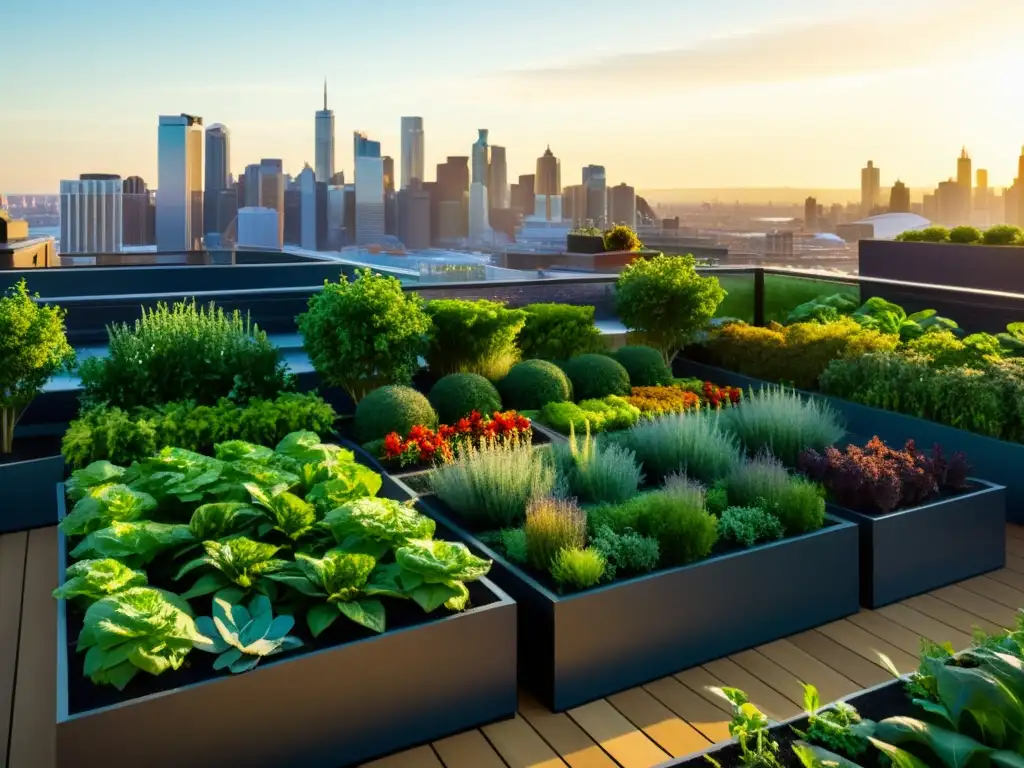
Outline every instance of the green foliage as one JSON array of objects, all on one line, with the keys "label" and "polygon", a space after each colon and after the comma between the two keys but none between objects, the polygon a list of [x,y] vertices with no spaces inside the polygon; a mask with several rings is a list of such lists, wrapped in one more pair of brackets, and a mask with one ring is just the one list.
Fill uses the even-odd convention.
[{"label": "green foliage", "polygon": [[705,278],[697,274],[693,257],[668,257],[660,255],[650,259],[636,259],[625,268],[618,278],[616,292],[617,313],[628,329],[642,338],[645,343],[659,350],[669,365],[683,346],[691,341],[695,333],[703,329],[713,317],[726,294],[714,277]]},{"label": "green foliage", "polygon": [[512,528],[510,529],[504,529],[499,532],[501,547],[504,551],[507,558],[514,563],[523,564],[527,563],[526,534],[524,528]]},{"label": "green foliage", "polygon": [[219,654],[213,665],[214,670],[226,669],[235,674],[253,669],[262,658],[303,646],[302,640],[288,634],[294,626],[294,617],[287,615],[274,617],[270,600],[262,595],[256,595],[250,601],[247,607],[215,596],[213,600],[213,616],[196,618],[195,625],[198,635],[192,642],[196,649]]},{"label": "green foliage", "polygon": [[65,491],[69,499],[76,502],[89,494],[90,490],[104,485],[118,482],[125,474],[126,470],[122,467],[115,466],[108,461],[96,461],[81,469],[74,470],[65,484]]},{"label": "green foliage", "polygon": [[605,575],[606,563],[603,555],[596,549],[591,547],[586,549],[564,549],[559,552],[551,565],[550,572],[555,581],[563,588],[586,589],[597,585]]},{"label": "green foliage", "polygon": [[519,335],[518,345],[525,359],[536,358],[547,360],[565,360],[578,355],[600,351],[604,346],[600,332],[594,324],[594,307],[551,303],[539,303],[525,306],[526,322]]},{"label": "green foliage", "polygon": [[609,516],[604,518],[615,532],[624,533],[629,528],[644,536],[652,538],[658,542],[660,554],[660,564],[664,566],[680,566],[708,557],[717,539],[717,519],[706,511],[702,489],[694,483],[686,487],[678,486],[673,489],[660,490],[639,495],[622,505]]},{"label": "green foliage", "polygon": [[741,507],[735,506],[726,508],[719,519],[718,526],[719,537],[725,541],[731,541],[743,547],[749,548],[764,543],[781,539],[784,534],[783,526],[777,517],[758,507]]},{"label": "green foliage", "polygon": [[75,354],[66,337],[64,321],[65,313],[60,307],[35,302],[23,279],[0,297],[0,454],[10,453],[13,449],[14,428],[24,411],[51,377],[73,367]]},{"label": "green foliage", "polygon": [[418,357],[426,351],[431,322],[417,293],[403,291],[397,278],[380,275],[366,269],[357,271],[357,279],[350,283],[343,275],[338,283],[325,282],[324,290],[310,298],[307,312],[298,316],[297,323],[304,342],[304,347],[321,379],[328,385],[341,387],[357,402],[373,389],[386,384],[408,385],[418,365]]},{"label": "green foliage", "polygon": [[907,231],[902,233],[895,238],[897,241],[916,242],[928,242],[937,243],[948,242],[949,238],[949,230],[941,226],[930,226],[924,229]]},{"label": "green foliage", "polygon": [[624,367],[627,372],[631,386],[638,387],[669,385],[673,382],[672,372],[659,351],[651,347],[643,346],[624,346],[615,351],[611,356]]},{"label": "green foliage", "polygon": [[[730,507],[726,482],[724,478],[707,487],[705,498],[705,503],[708,510],[713,514],[720,516]],[[676,482],[679,475],[672,474],[666,478],[666,484]]]},{"label": "green foliage", "polygon": [[228,586],[232,583],[247,590],[255,586],[258,579],[265,574],[280,570],[287,562],[276,556],[282,547],[239,536],[218,541],[203,541],[203,548],[207,554],[183,564],[174,578],[177,582],[193,570],[202,569],[204,573],[182,597],[188,599],[214,593]]},{"label": "green foliage", "polygon": [[343,549],[369,553],[380,559],[389,549],[397,549],[414,540],[432,539],[437,525],[432,519],[416,511],[411,505],[384,498],[359,498],[329,512],[322,524],[330,531],[336,541]]},{"label": "green foliage", "polygon": [[548,403],[565,401],[570,399],[572,392],[569,380],[561,368],[546,360],[526,360],[513,366],[506,377],[497,384],[505,407],[520,411],[540,409]]},{"label": "green foliage", "polygon": [[555,470],[544,461],[543,455],[529,447],[504,444],[483,444],[460,452],[453,462],[439,466],[430,472],[429,482],[437,497],[476,528],[489,529],[513,527],[523,523],[526,508],[531,500],[550,494],[555,484]]},{"label": "green foliage", "polygon": [[287,491],[272,493],[266,491],[255,483],[244,483],[243,485],[250,494],[253,504],[261,510],[267,519],[264,529],[277,531],[294,541],[310,533],[317,520],[315,507],[301,497]]},{"label": "green foliage", "polygon": [[949,242],[960,244],[970,244],[981,243],[983,236],[982,231],[975,227],[967,225],[961,225],[950,230],[948,237]]},{"label": "green foliage", "polygon": [[818,530],[824,525],[825,503],[822,488],[801,476],[790,476],[780,462],[770,455],[763,454],[736,467],[726,479],[729,500],[736,506],[759,507],[777,517],[782,524],[787,536],[800,535]]},{"label": "green foliage", "polygon": [[[474,410],[486,416],[502,409],[501,399],[495,386],[481,375],[473,373],[454,373],[442,377],[431,389],[427,399],[436,411],[438,420],[442,423],[451,425],[460,419],[467,416]],[[400,432],[403,436],[408,432]]]},{"label": "green foliage", "polygon": [[825,402],[801,396],[794,391],[781,387],[763,387],[756,391],[750,391],[744,399],[742,407],[725,409],[720,416],[720,425],[723,430],[735,436],[747,453],[753,456],[766,450],[782,461],[786,466],[795,467],[800,454],[809,448],[821,452],[841,439],[845,434],[837,413]]},{"label": "green foliage", "polygon": [[304,595],[320,598],[322,602],[309,609],[307,616],[307,625],[314,638],[319,637],[340,615],[379,634],[385,631],[385,609],[382,602],[372,596],[367,588],[370,576],[377,564],[377,559],[368,554],[348,552],[341,548],[333,548],[318,558],[301,552],[295,554],[295,562],[271,576],[271,580],[286,584]]},{"label": "green foliage", "polygon": [[129,588],[146,585],[148,581],[146,573],[129,568],[117,560],[106,558],[95,560],[82,560],[72,564],[67,569],[65,583],[53,591],[53,597],[59,599],[79,599],[83,602],[90,603]]},{"label": "green foliage", "polygon": [[[749,701],[744,692],[738,689],[726,687],[721,689],[711,688],[713,692],[717,693],[730,702],[733,707],[733,717],[729,724],[729,734],[738,741],[741,752],[741,764],[747,768],[783,768],[779,758],[779,744],[771,737],[768,718]],[[717,765],[713,758],[707,757],[710,763]]]},{"label": "green foliage", "polygon": [[610,395],[630,395],[630,380],[628,372],[618,361],[606,355],[598,354],[585,354],[573,358],[566,362],[563,368],[572,385],[575,399],[580,400],[600,398]]},{"label": "green foliage", "polygon": [[649,481],[658,481],[675,472],[682,472],[699,481],[713,483],[729,474],[739,463],[741,458],[738,444],[734,436],[719,429],[717,414],[702,412],[693,414],[672,414],[657,420],[638,424],[624,434],[616,436],[616,442],[633,451]]},{"label": "green foliage", "polygon": [[427,364],[433,374],[442,376],[453,373],[476,373],[492,380],[502,379],[519,358],[519,350],[515,342],[528,317],[523,310],[509,309],[502,303],[485,300],[438,299],[426,303],[426,311],[434,325],[426,355]]},{"label": "green foliage", "polygon": [[660,559],[660,549],[657,539],[642,535],[628,528],[619,534],[607,525],[601,525],[596,528],[592,541],[592,547],[601,553],[606,560],[605,577],[608,581],[618,576],[648,573],[656,568]]},{"label": "green foliage", "polygon": [[586,547],[587,516],[574,500],[565,500],[542,496],[531,501],[526,509],[525,522],[523,528],[525,536],[526,560],[530,566],[538,570],[545,571],[550,568],[559,552],[564,549],[582,549]]},{"label": "green foliage", "polygon": [[463,610],[470,596],[464,582],[479,580],[489,572],[492,563],[472,554],[464,544],[433,540],[415,540],[396,551],[396,560],[401,571],[400,580],[409,597],[419,604],[425,612],[430,613],[443,605],[451,610]]},{"label": "green foliage", "polygon": [[104,484],[91,489],[77,502],[70,512],[59,524],[61,531],[70,536],[83,536],[108,526],[115,521],[128,522],[147,518],[157,507],[156,500],[148,494],[133,490],[127,486],[119,484]]},{"label": "green foliage", "polygon": [[188,525],[168,524],[149,521],[123,522],[114,521],[107,527],[90,533],[71,550],[71,557],[75,559],[116,559],[131,567],[136,567],[147,564],[164,551],[195,543]]},{"label": "green foliage", "polygon": [[92,357],[82,363],[79,370],[83,392],[82,401],[87,406],[106,405],[129,409],[141,406],[152,407],[175,401],[188,400],[200,405],[213,405],[224,397],[242,405],[252,398],[273,398],[293,386],[278,349],[258,326],[236,311],[229,315],[212,303],[207,307],[197,307],[194,301],[174,303],[170,309],[162,302],[154,309],[143,308],[142,317],[131,326],[123,324],[109,327],[109,352],[107,357]]},{"label": "green foliage", "polygon": [[938,316],[936,310],[928,309],[908,315],[902,307],[879,297],[872,297],[851,315],[852,319],[865,328],[887,334],[899,336],[901,341],[908,341],[935,330],[946,330],[959,334],[960,330],[954,321]]},{"label": "green foliage", "polygon": [[636,251],[641,250],[644,246],[633,229],[624,225],[617,225],[610,228],[603,233],[605,250],[609,252],[624,251]]},{"label": "green foliage", "polygon": [[905,348],[912,354],[927,357],[935,368],[950,367],[979,367],[1001,356],[1002,349],[998,338],[989,334],[973,334],[961,339],[949,330],[939,330],[924,334],[908,343]]},{"label": "green foliage", "polygon": [[552,454],[560,477],[565,483],[571,493],[585,503],[622,502],[634,496],[644,477],[632,451],[618,445],[598,445],[587,429],[583,439],[579,440],[571,426],[568,444],[555,444],[552,448]]},{"label": "green foliage", "polygon": [[1020,244],[1024,236],[1024,232],[1018,227],[1011,225],[996,225],[986,230],[983,234],[982,239],[983,244],[990,245],[1003,245]]},{"label": "green foliage", "polygon": [[542,408],[538,420],[562,434],[567,434],[571,431],[583,432],[588,429],[593,433],[625,429],[637,423],[641,417],[640,410],[621,397],[612,395],[599,400],[595,399],[584,400],[577,404],[569,402],[548,404]]},{"label": "green foliage", "polygon": [[85,651],[84,672],[95,684],[112,685],[121,691],[140,670],[153,675],[180,668],[197,635],[193,619],[187,605],[174,595],[153,588],[136,586],[95,601],[85,613],[83,628],[78,636],[77,651]]},{"label": "green foliage", "polygon": [[807,733],[796,732],[803,737],[812,742],[854,760],[866,752],[869,746],[869,737],[875,725],[870,721],[864,721],[854,707],[844,702],[837,702],[830,707],[819,712],[821,704],[817,689],[812,685],[804,684],[804,708],[808,715]]},{"label": "green foliage", "polygon": [[215,444],[237,439],[261,445],[275,444],[288,434],[300,430],[323,432],[331,429],[337,416],[333,408],[316,394],[283,393],[271,401],[253,397],[244,406],[222,397],[215,405],[200,405],[187,401],[172,402],[152,408],[140,406],[126,411],[116,407],[97,406],[85,410],[71,424],[63,439],[62,453],[70,467],[82,467],[95,461],[106,460],[123,465],[142,460],[169,444],[200,453],[211,453]]},{"label": "green foliage", "polygon": [[363,443],[382,438],[393,431],[405,436],[414,425],[422,425],[432,429],[437,428],[438,418],[428,399],[418,391],[406,386],[391,385],[378,388],[371,392],[358,403],[355,413],[355,430],[358,441]]},{"label": "green foliage", "polygon": [[827,323],[836,321],[842,316],[850,314],[858,308],[858,302],[849,295],[841,293],[820,296],[799,305],[790,312],[783,324],[788,325],[803,322],[810,322]]}]

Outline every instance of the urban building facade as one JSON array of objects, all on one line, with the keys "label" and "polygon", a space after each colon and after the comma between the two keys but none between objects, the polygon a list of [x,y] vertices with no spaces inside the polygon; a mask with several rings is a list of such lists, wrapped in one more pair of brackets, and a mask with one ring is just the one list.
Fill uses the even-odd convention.
[{"label": "urban building facade", "polygon": [[334,112],[328,109],[327,102],[327,83],[324,81],[323,109],[315,113],[315,171],[316,179],[323,182],[330,182],[335,172],[335,125]]},{"label": "urban building facade", "polygon": [[300,244],[302,248],[309,250],[317,250],[317,220],[318,216],[316,175],[313,169],[307,163],[297,177],[298,190],[300,195]]},{"label": "urban building facade", "polygon": [[890,191],[888,211],[891,213],[910,213],[910,190],[902,181],[897,180]]},{"label": "urban building facade", "polygon": [[78,180],[66,180],[60,182],[60,252],[65,254],[84,253],[119,253],[123,248],[123,183],[120,176],[109,174],[82,174]]},{"label": "urban building facade", "polygon": [[259,207],[244,207],[238,210],[236,243],[238,248],[249,247],[258,248],[279,249],[281,245],[279,231],[279,216],[276,210]]},{"label": "urban building facade", "polygon": [[158,183],[156,205],[156,249],[176,251],[193,250],[200,248],[203,232],[202,178],[203,170],[203,125],[201,117],[183,114],[175,116],[160,116],[158,131]]},{"label": "urban building facade", "polygon": [[379,154],[379,143],[377,155],[356,155],[355,162],[355,241],[358,245],[381,244],[386,234],[385,219],[384,176],[383,161]]},{"label": "urban building facade", "polygon": [[489,209],[505,209],[509,207],[507,166],[506,151],[504,147],[491,145],[490,150],[490,164],[488,180],[489,204]]},{"label": "urban building facade", "polygon": [[123,212],[123,245],[132,247],[155,245],[155,204],[154,197],[150,192],[146,183],[140,176],[130,176],[123,180],[122,206]]},{"label": "urban building facade", "polygon": [[401,118],[401,190],[409,187],[415,178],[425,183],[425,140],[422,117],[409,116]]},{"label": "urban building facade", "polygon": [[419,179],[413,177],[409,185],[398,192],[398,226],[397,236],[408,250],[423,250],[431,247],[431,200],[430,193]]},{"label": "urban building facade", "polygon": [[635,189],[625,183],[609,188],[609,224],[615,225],[622,224],[636,229],[637,207],[637,199]]},{"label": "urban building facade", "polygon": [[286,183],[282,161],[278,159],[269,159],[263,158],[258,167],[258,193],[259,207],[276,211],[278,215],[278,247],[284,244],[284,218],[285,209],[284,202]]},{"label": "urban building facade", "polygon": [[535,195],[543,195],[548,196],[559,195],[561,191],[560,162],[553,154],[549,145],[545,152],[537,161],[536,166]]},{"label": "urban building facade", "polygon": [[230,223],[230,219],[222,221],[221,214],[223,203],[222,194],[230,189],[230,132],[220,123],[206,126],[205,133],[204,213],[204,235],[210,233],[223,234]]},{"label": "urban building facade", "polygon": [[604,227],[607,222],[607,185],[605,167],[596,165],[587,165],[582,172],[582,182],[587,191],[587,202],[584,219],[591,221],[596,227]]},{"label": "urban building facade", "polygon": [[880,170],[874,166],[873,161],[868,161],[867,166],[861,170],[861,214],[864,216],[870,216],[873,209],[877,207],[879,203],[880,183]]}]

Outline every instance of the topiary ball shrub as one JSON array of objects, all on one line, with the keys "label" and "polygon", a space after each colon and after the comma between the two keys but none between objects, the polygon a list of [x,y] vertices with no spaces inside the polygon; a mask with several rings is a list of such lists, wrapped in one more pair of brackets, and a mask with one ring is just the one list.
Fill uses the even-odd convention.
[{"label": "topiary ball shrub", "polygon": [[443,377],[431,388],[428,397],[430,403],[436,411],[439,421],[446,424],[453,424],[459,419],[466,416],[474,410],[488,416],[495,411],[501,410],[501,398],[495,386],[481,375],[470,373],[455,373]]},{"label": "topiary ball shrub", "polygon": [[391,385],[378,388],[369,393],[358,403],[355,414],[355,425],[356,437],[361,444],[382,438],[393,431],[405,436],[414,425],[423,425],[433,429],[438,425],[437,415],[426,397],[415,389],[398,385]]},{"label": "topiary ball shrub", "polygon": [[659,351],[650,346],[624,346],[613,353],[612,357],[620,363],[627,371],[631,385],[635,387],[646,387],[668,385],[672,383],[672,373]]},{"label": "topiary ball shrub", "polygon": [[571,359],[565,363],[564,369],[572,385],[575,398],[579,400],[601,398],[611,395],[627,395],[631,394],[630,377],[625,367],[616,360],[608,356],[599,354],[584,354]]},{"label": "topiary ball shrub", "polygon": [[570,382],[564,371],[551,362],[540,360],[527,360],[513,366],[506,377],[499,382],[498,387],[505,407],[520,411],[540,409],[549,402],[561,402],[569,400],[572,394]]}]

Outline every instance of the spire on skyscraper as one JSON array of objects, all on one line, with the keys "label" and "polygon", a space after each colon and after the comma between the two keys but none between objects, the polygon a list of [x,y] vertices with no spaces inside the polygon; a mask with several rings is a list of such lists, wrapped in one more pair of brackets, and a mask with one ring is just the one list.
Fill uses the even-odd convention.
[{"label": "spire on skyscraper", "polygon": [[325,113],[328,110],[327,105],[327,82],[325,77],[324,84],[324,109]]},{"label": "spire on skyscraper", "polygon": [[963,146],[962,149],[961,155],[961,159],[968,159],[968,154],[965,146]]}]

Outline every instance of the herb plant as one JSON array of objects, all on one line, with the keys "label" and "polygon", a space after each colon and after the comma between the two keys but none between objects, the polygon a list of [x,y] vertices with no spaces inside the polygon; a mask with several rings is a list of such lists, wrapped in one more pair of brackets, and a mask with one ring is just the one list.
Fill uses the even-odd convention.
[{"label": "herb plant", "polygon": [[641,417],[641,412],[626,399],[616,395],[611,395],[601,399],[582,400],[579,404],[568,402],[550,402],[542,408],[538,420],[562,434],[567,434],[572,430],[579,432],[589,429],[593,432],[598,432],[625,429],[637,423]]},{"label": "herb plant", "polygon": [[[728,726],[730,736],[736,739],[740,747],[742,765],[748,768],[783,768],[779,758],[779,743],[770,736],[768,718],[749,701],[745,693],[737,688],[712,689],[728,700],[733,705],[733,717]],[[709,763],[720,768],[720,764],[709,756],[705,756]]]},{"label": "herb plant", "polygon": [[551,575],[560,586],[578,589],[586,589],[597,585],[605,575],[606,563],[603,554],[594,548],[585,549],[563,549],[558,552],[551,566]]},{"label": "herb plant", "polygon": [[633,451],[649,480],[660,480],[675,472],[682,472],[699,481],[712,483],[726,476],[740,461],[739,447],[735,438],[719,428],[717,414],[700,413],[669,415],[655,421],[642,422],[616,438],[616,442]]},{"label": "herb plant", "polygon": [[635,459],[635,455],[628,449],[615,444],[599,445],[591,435],[588,427],[580,440],[570,424],[570,436],[567,444],[557,444],[552,447],[552,454],[559,473],[572,493],[585,503],[623,502],[635,495],[638,487],[643,480],[643,474]]},{"label": "herb plant", "polygon": [[740,546],[748,548],[764,543],[781,539],[784,535],[783,526],[777,517],[759,507],[728,507],[722,513],[718,521],[718,533],[722,540],[734,542]]},{"label": "herb plant", "polygon": [[585,512],[573,501],[546,497],[532,500],[526,510],[524,529],[527,562],[535,569],[543,571],[549,569],[560,551],[564,549],[584,549],[586,544],[587,520]]}]

